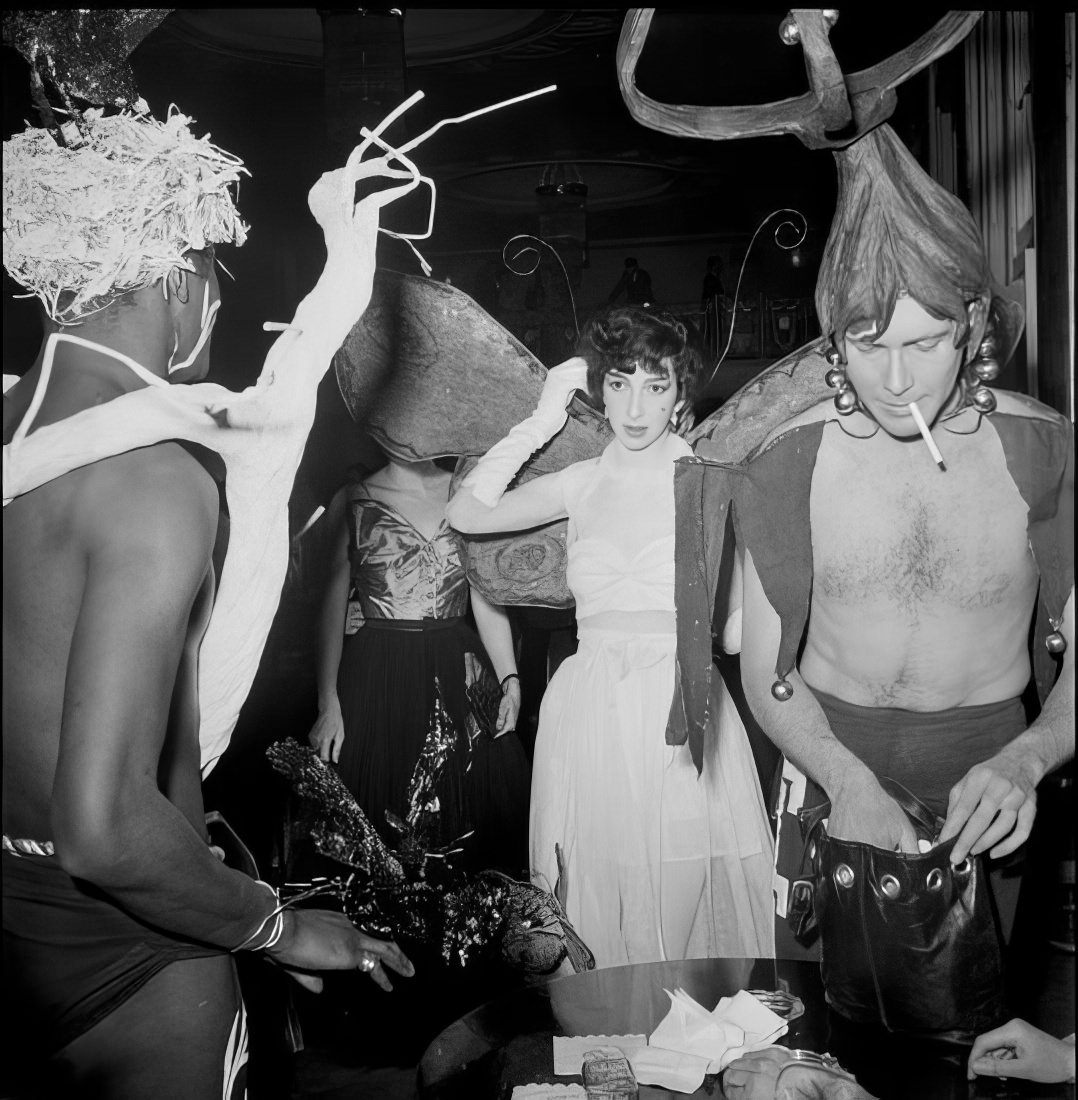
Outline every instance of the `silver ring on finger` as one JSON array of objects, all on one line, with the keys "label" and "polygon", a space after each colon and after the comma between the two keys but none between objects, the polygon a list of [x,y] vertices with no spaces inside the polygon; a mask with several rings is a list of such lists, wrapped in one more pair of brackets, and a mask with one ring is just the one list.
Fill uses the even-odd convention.
[{"label": "silver ring on finger", "polygon": [[358,964],[358,969],[366,973],[372,972],[376,965],[376,960],[373,955],[367,953],[363,953]]}]

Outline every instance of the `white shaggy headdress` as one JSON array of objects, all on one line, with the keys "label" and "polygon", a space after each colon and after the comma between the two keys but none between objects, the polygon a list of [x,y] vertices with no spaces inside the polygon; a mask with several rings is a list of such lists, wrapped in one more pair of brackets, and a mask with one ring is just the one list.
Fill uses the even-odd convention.
[{"label": "white shaggy headdress", "polygon": [[41,300],[50,316],[61,325],[75,324],[129,292],[155,283],[176,266],[188,267],[183,253],[218,243],[244,243],[247,228],[238,215],[230,188],[246,173],[241,160],[190,132],[191,119],[172,107],[163,123],[144,113],[105,114],[92,110],[84,114],[84,140],[76,147],[61,147],[46,130],[30,128],[4,142],[3,175],[3,263],[12,278]]}]

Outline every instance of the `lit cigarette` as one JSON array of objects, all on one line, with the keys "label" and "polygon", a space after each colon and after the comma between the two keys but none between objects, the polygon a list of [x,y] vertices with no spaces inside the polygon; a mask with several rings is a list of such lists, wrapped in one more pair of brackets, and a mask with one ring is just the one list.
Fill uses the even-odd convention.
[{"label": "lit cigarette", "polygon": [[934,461],[943,472],[947,470],[941,453],[936,444],[916,402],[910,402],[908,408],[929,451]]}]

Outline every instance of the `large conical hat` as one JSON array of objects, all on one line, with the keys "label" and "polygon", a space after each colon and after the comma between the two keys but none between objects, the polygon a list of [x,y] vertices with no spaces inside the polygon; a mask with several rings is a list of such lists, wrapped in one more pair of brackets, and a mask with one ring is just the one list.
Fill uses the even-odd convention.
[{"label": "large conical hat", "polygon": [[989,298],[989,324],[997,346],[996,357],[1002,365],[1011,357],[1023,329],[1022,307],[1004,298],[993,284],[981,234],[971,214],[958,199],[928,175],[889,126],[882,125],[849,146],[835,151],[838,185],[836,208],[821,264],[816,291],[816,307],[824,339],[813,341],[768,367],[689,434],[689,441],[699,456],[721,462],[741,462],[780,425],[834,394],[825,384],[827,337],[866,310],[868,316],[888,298],[881,288],[886,270],[892,286],[898,286],[931,309],[938,294],[932,282],[950,284],[956,296]]},{"label": "large conical hat", "polygon": [[[371,303],[336,355],[335,368],[341,393],[353,419],[374,437],[385,450],[406,460],[463,455],[457,479],[487,450],[535,410],[546,376],[546,369],[525,346],[458,288],[433,280],[386,270],[375,274]],[[567,607],[573,602],[565,582],[565,520],[520,534],[503,537],[466,539],[469,578],[493,603]],[[517,484],[600,454],[611,436],[603,416],[577,396],[571,403],[567,425],[521,469]]]}]

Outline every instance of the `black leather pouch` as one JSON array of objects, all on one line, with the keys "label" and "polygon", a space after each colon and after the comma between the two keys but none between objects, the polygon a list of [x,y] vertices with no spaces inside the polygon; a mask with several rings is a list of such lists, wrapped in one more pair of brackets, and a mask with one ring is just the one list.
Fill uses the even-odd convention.
[{"label": "black leather pouch", "polygon": [[934,844],[943,822],[899,783],[881,778],[883,789],[902,806],[919,836],[936,846],[921,854],[903,854],[828,836],[823,822],[830,810],[829,804],[800,812],[811,876],[798,881],[810,885],[810,916],[800,904],[790,912],[802,933],[815,921],[821,937],[821,972],[828,1003],[846,1019],[957,1042],[972,1042],[975,1035],[998,1025],[1004,1018],[1002,944],[983,858],[970,857],[953,867],[950,858],[954,843]]}]

